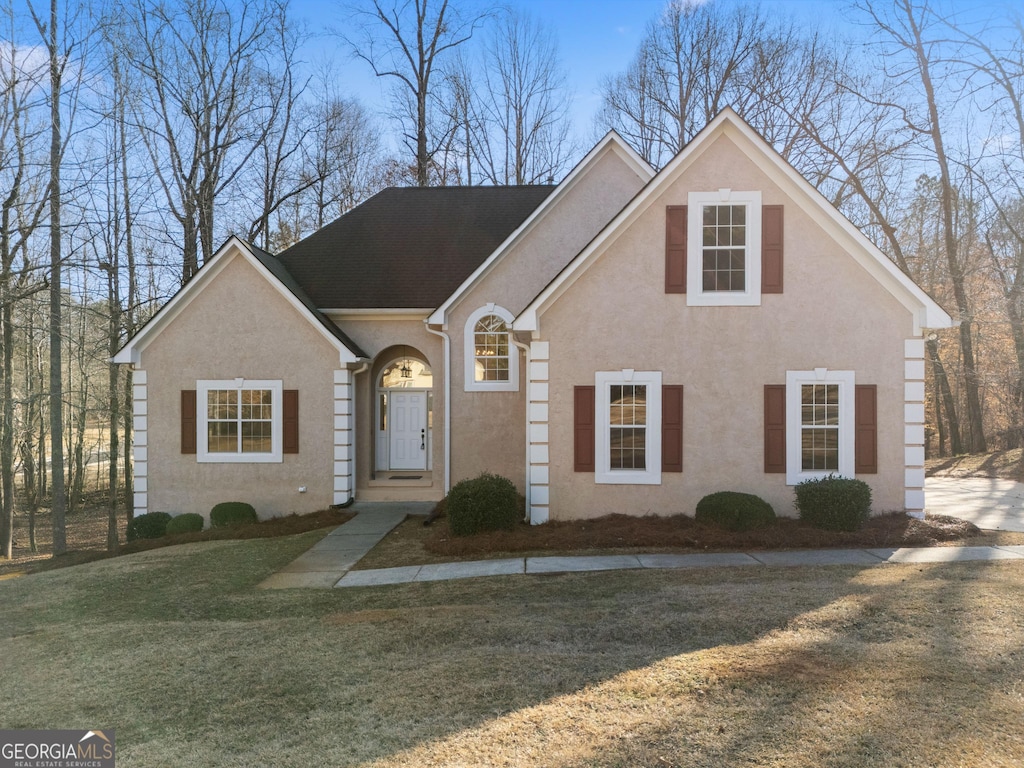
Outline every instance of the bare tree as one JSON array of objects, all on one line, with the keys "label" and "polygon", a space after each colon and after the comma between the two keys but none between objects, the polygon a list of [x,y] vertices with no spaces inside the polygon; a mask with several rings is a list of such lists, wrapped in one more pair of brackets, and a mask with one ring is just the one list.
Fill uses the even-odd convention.
[{"label": "bare tree", "polygon": [[238,4],[221,0],[185,0],[171,7],[156,0],[130,0],[118,8],[106,26],[107,36],[133,74],[133,112],[172,215],[182,229],[182,283],[188,280],[214,251],[216,203],[267,138],[269,127],[264,121],[268,101],[263,74],[280,63],[275,56],[286,26],[285,7],[274,0],[246,0]]},{"label": "bare tree", "polygon": [[54,557],[65,554],[67,549],[65,520],[66,506],[63,445],[64,429],[63,417],[62,298],[62,237],[61,218],[62,194],[61,173],[66,139],[62,127],[62,97],[64,93],[64,70],[69,58],[61,32],[58,0],[50,0],[48,21],[38,15],[30,3],[29,8],[47,53],[49,70],[50,144],[48,162],[50,174],[48,192],[50,243],[49,282],[50,342],[50,465],[52,470],[51,501]]},{"label": "bare tree", "polygon": [[569,137],[570,124],[568,108],[571,100],[566,84],[567,78],[558,61],[557,46],[553,35],[535,20],[520,12],[506,11],[500,17],[487,42],[478,69],[482,74],[478,88],[474,89],[467,66],[461,66],[462,76],[450,78],[455,86],[452,92],[455,113],[461,112],[472,153],[483,178],[494,184],[529,184],[542,183],[562,174],[575,148]]},{"label": "bare tree", "polygon": [[749,5],[727,5],[673,0],[657,20],[649,24],[640,48],[625,73],[606,79],[603,85],[603,107],[598,119],[602,128],[613,128],[629,140],[652,165],[662,166],[727,105],[733,108],[788,159],[799,165],[804,153],[816,147],[786,111],[798,103],[811,110],[826,108],[835,91],[833,73],[837,65],[829,44],[813,32],[802,33],[793,22]]},{"label": "bare tree", "polygon": [[[980,377],[975,358],[973,307],[968,294],[966,262],[969,255],[961,245],[962,231],[958,231],[957,186],[946,126],[955,105],[940,100],[940,92],[951,73],[948,67],[949,58],[941,56],[941,46],[946,40],[948,25],[935,11],[928,0],[893,0],[891,6],[884,8],[871,2],[864,2],[859,8],[869,17],[879,36],[885,74],[894,82],[904,86],[903,96],[918,95],[917,102],[891,103],[887,105],[899,112],[907,130],[928,152],[928,159],[937,169],[942,236],[941,251],[959,318],[959,342],[969,437],[968,448],[973,452],[985,452],[986,442],[980,393]],[[943,93],[957,93],[955,85]]]},{"label": "bare tree", "polygon": [[[0,556],[10,558],[13,553],[14,491],[15,464],[14,315],[16,303],[36,287],[30,285],[31,267],[28,245],[45,212],[44,180],[37,176],[41,164],[33,146],[42,131],[34,118],[41,80],[46,73],[29,65],[25,54],[13,42],[15,36],[11,34],[0,61],[0,190],[0,337],[0,382],[2,386],[2,408],[0,412],[0,511]],[[4,18],[13,25],[13,12],[7,7]]]},{"label": "bare tree", "polygon": [[403,136],[415,159],[416,182],[420,187],[430,184],[434,156],[450,139],[450,125],[437,126],[431,118],[433,78],[448,54],[470,39],[487,14],[465,14],[445,0],[371,0],[354,10],[358,30],[355,36],[343,36],[357,58],[369,63],[377,77],[394,78],[397,84],[395,95],[395,113],[403,125]]}]

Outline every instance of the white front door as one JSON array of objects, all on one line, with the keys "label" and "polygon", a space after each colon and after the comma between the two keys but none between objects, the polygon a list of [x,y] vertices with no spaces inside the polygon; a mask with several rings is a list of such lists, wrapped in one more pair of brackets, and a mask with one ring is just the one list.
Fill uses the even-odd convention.
[{"label": "white front door", "polygon": [[406,392],[390,390],[388,400],[390,443],[390,470],[425,470],[427,465],[427,392]]}]

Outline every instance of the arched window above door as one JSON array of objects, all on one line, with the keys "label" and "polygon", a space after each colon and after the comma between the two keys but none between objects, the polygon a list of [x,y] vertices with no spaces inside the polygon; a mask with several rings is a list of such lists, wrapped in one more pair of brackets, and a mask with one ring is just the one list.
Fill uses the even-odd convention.
[{"label": "arched window above door", "polygon": [[379,382],[379,389],[396,389],[400,388],[417,389],[431,389],[433,385],[431,368],[425,363],[414,358],[404,357],[392,362],[382,370]]}]

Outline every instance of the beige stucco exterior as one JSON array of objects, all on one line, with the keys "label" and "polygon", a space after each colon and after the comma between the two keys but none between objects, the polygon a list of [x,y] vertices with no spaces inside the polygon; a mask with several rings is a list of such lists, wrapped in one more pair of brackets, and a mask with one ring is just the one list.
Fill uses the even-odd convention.
[{"label": "beige stucco exterior", "polygon": [[[135,508],[173,513],[196,512],[207,516],[214,505],[225,500],[250,502],[261,517],[320,510],[333,503],[333,454],[334,372],[341,366],[337,349],[263,276],[236,251],[219,256],[226,260],[217,275],[191,296],[187,306],[142,349],[136,368],[145,372],[145,418],[147,423],[145,453],[145,488],[135,490],[146,495],[144,504]],[[283,388],[300,391],[299,412],[300,453],[283,456],[281,463],[198,463],[196,455],[180,453],[181,390],[194,390],[198,380],[236,379],[281,380]],[[140,446],[136,445],[135,463],[138,471]]]},{"label": "beige stucco exterior", "polygon": [[519,385],[515,391],[466,391],[466,357],[474,355],[472,345],[467,346],[467,321],[473,312],[492,302],[516,316],[642,187],[645,182],[613,143],[581,172],[571,187],[557,197],[530,227],[448,311],[447,326],[452,352],[452,484],[488,471],[511,478],[522,492],[525,487],[525,420],[526,414],[525,353],[517,347],[511,350],[520,357]]},{"label": "beige stucco exterior", "polygon": [[[549,495],[550,519],[587,518],[613,513],[646,514],[692,514],[699,498],[721,489],[755,493],[769,501],[779,514],[793,514],[793,492],[784,475],[764,473],[764,384],[785,384],[787,370],[854,370],[857,383],[878,385],[878,473],[860,477],[871,485],[875,511],[904,509],[904,341],[914,335],[913,315],[851,257],[819,224],[725,136],[721,136],[655,199],[540,317],[539,339],[549,343],[548,383]],[[689,307],[684,294],[667,294],[664,288],[665,206],[686,205],[689,191],[712,191],[724,188],[761,191],[763,205],[785,205],[785,293],[762,296],[760,307]],[[662,473],[660,485],[612,485],[595,483],[594,474],[573,471],[573,386],[594,384],[596,371],[662,371],[663,384],[684,385],[683,473]]]}]

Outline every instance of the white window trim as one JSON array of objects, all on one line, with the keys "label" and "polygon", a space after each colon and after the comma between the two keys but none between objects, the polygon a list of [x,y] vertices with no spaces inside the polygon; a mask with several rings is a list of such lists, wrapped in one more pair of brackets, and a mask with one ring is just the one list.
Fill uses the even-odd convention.
[{"label": "white window trim", "polygon": [[[467,319],[464,332],[464,352],[465,364],[464,391],[519,391],[519,348],[512,342],[511,331],[514,317],[511,312],[500,306],[493,304],[488,304],[474,311]],[[509,335],[508,345],[509,377],[507,381],[475,381],[475,326],[480,319],[489,315],[496,315],[504,320],[507,326]]]},{"label": "white window trim", "polygon": [[[786,479],[787,485],[795,485],[805,480],[821,478],[830,474],[851,479],[855,476],[855,371],[835,371],[822,368],[806,371],[787,371],[786,408],[786,446],[787,464]],[[819,384],[824,383],[839,383],[839,458],[837,471],[802,471],[801,410],[801,386],[805,384]]]},{"label": "white window trim", "polygon": [[[241,378],[227,380],[197,380],[197,463],[283,463],[283,386],[281,380],[248,380]],[[233,389],[239,391],[246,389],[261,389],[272,390],[272,450],[268,453],[210,453],[208,449],[208,391],[222,389]]]},{"label": "white window trim", "polygon": [[[595,373],[595,408],[596,412],[595,459],[595,482],[599,484],[634,484],[661,485],[662,375],[660,371],[636,371],[625,369],[620,371]],[[612,385],[643,384],[647,386],[646,470],[610,469],[610,389]]]},{"label": "white window trim", "polygon": [[[687,305],[692,306],[759,306],[761,302],[761,273],[762,269],[761,248],[762,227],[761,222],[761,209],[762,203],[760,191],[736,191],[729,189],[722,189],[712,192],[690,192],[688,196],[687,223]],[[703,250],[701,237],[704,205],[745,205],[747,210],[746,218],[747,238],[745,265],[746,276],[745,280],[746,290],[742,292],[704,291],[702,275]]]}]

